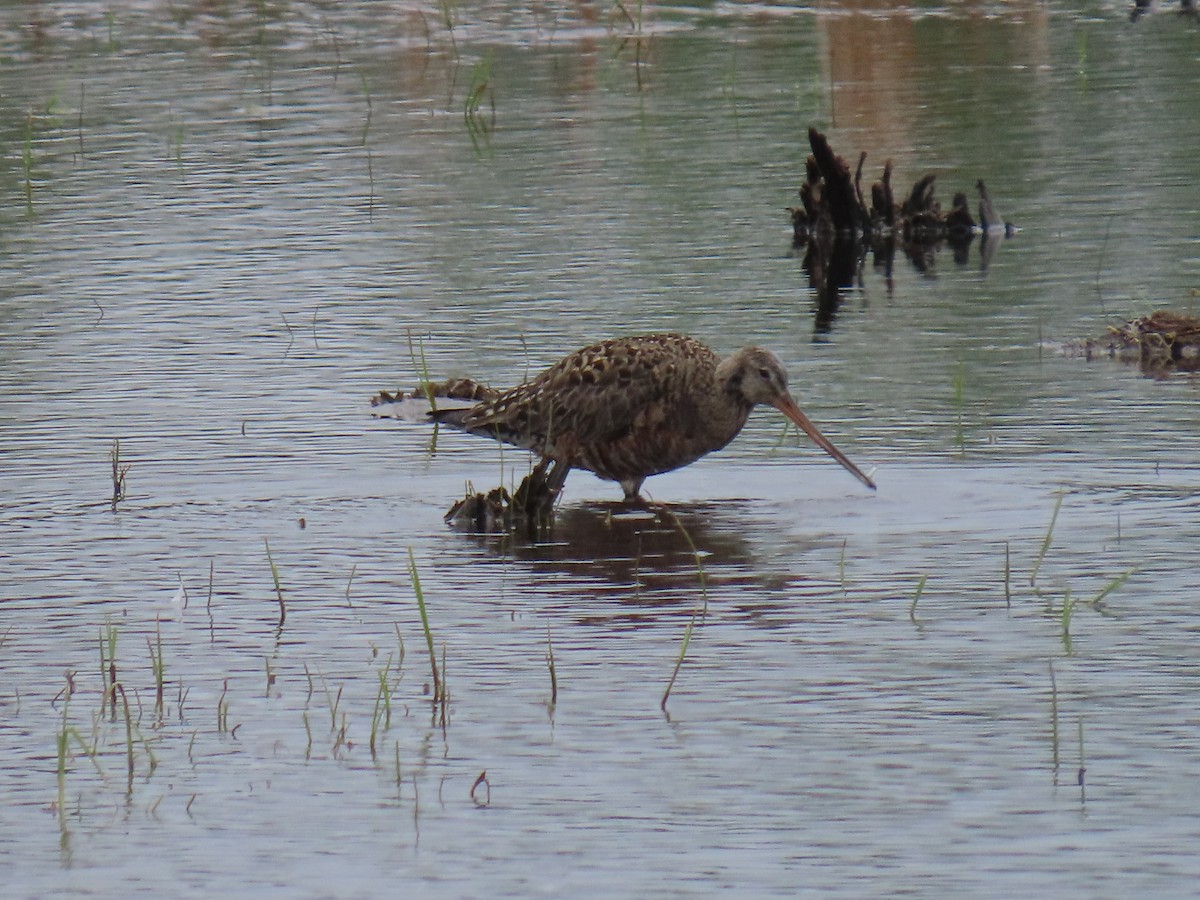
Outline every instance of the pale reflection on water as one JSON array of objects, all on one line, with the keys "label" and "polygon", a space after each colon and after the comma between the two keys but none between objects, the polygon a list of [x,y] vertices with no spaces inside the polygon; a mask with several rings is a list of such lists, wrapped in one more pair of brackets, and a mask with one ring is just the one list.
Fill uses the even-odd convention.
[{"label": "pale reflection on water", "polygon": [[[1186,559],[1197,540],[1196,381],[1052,355],[1044,342],[1097,333],[1107,321],[1186,302],[1196,280],[1197,187],[1185,163],[1199,142],[1193,25],[1163,13],[1130,25],[1123,4],[1106,4],[1085,20],[1053,5],[979,4],[966,9],[646,8],[640,52],[630,21],[601,7],[458,7],[452,43],[437,10],[352,4],[225,7],[144,2],[105,10],[10,3],[0,15],[0,44],[14,78],[1,114],[0,218],[0,650],[1,858],[13,894],[263,892],[367,897],[402,883],[424,895],[850,894],[1175,894],[1197,877],[1195,582]],[[521,475],[528,460],[478,439],[369,417],[369,396],[415,383],[421,367],[505,386],[597,337],[652,329],[692,332],[724,352],[755,342],[779,352],[803,408],[880,486],[874,495],[763,411],[728,450],[645,485],[670,514],[624,510],[614,485],[572,474],[553,533],[544,542],[457,533],[441,517],[469,482],[482,489]],[[788,207],[800,182],[808,125],[826,129],[839,152],[896,158],[901,184],[935,168],[943,196],[982,178],[1021,232],[983,270],[942,253],[923,274],[899,259],[890,282],[868,266],[844,292],[826,341],[813,344],[815,294],[789,244]],[[411,548],[450,693],[445,727],[429,705],[429,655],[408,567]],[[497,126],[476,151],[464,123],[464,102],[487,57]],[[132,727],[100,695],[110,640]],[[126,499],[109,508],[112,440],[129,468]],[[696,623],[664,717],[660,699],[693,615]],[[492,801],[478,807],[470,788],[486,770]],[[154,659],[162,646],[164,705],[156,710]],[[58,736],[68,749],[60,803]],[[288,613],[281,627],[273,561]],[[559,701],[550,709],[552,649]]]}]

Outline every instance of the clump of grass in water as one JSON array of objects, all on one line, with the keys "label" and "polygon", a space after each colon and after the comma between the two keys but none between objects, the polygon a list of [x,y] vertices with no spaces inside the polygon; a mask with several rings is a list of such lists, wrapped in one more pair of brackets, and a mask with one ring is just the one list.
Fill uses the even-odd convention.
[{"label": "clump of grass in water", "polygon": [[100,632],[100,670],[102,681],[102,692],[101,707],[111,702],[111,715],[114,720],[116,716],[116,704],[115,687],[117,683],[117,669],[115,655],[117,643],[117,628],[110,622],[106,622],[104,629]]},{"label": "clump of grass in water", "polygon": [[1056,502],[1049,525],[1033,567],[1030,579],[1031,586],[1035,586],[1039,571],[1045,556],[1051,544],[1055,525],[1063,500],[1065,492],[1061,490],[1057,492]]},{"label": "clump of grass in water", "polygon": [[126,729],[127,780],[127,796],[131,796],[133,792],[133,782],[135,770],[135,765],[132,718],[129,703],[123,685],[118,683],[115,687],[115,691],[120,693],[123,706]]},{"label": "clump of grass in water", "polygon": [[278,625],[282,628],[286,619],[286,607],[277,567],[273,560],[268,541],[264,536],[264,543],[269,564],[277,596],[280,613]]},{"label": "clump of grass in water", "polygon": [[126,498],[126,476],[130,468],[129,464],[122,465],[120,461],[120,448],[119,439],[114,439],[112,448],[110,452],[110,457],[112,476],[112,492],[111,507],[114,512],[119,502]]},{"label": "clump of grass in water", "polygon": [[443,682],[439,672],[435,650],[425,602],[414,555],[411,546],[408,550],[409,560],[408,569],[416,597],[421,620],[429,654],[433,683],[433,701],[435,705],[443,702],[445,694]]},{"label": "clump of grass in water", "polygon": [[[391,696],[396,686],[388,681],[392,670],[393,655],[389,654],[385,666],[377,672],[379,684],[375,705],[373,712],[369,745],[372,758],[376,759],[376,742],[378,734],[382,731],[386,732],[391,726]],[[397,677],[401,666],[396,665]],[[402,662],[403,651],[400,653]]]},{"label": "clump of grass in water", "polygon": [[156,618],[156,633],[154,642],[147,634],[146,640],[156,687],[155,698],[155,714],[157,722],[162,723],[164,708],[164,696],[165,662],[162,644],[160,621]]}]

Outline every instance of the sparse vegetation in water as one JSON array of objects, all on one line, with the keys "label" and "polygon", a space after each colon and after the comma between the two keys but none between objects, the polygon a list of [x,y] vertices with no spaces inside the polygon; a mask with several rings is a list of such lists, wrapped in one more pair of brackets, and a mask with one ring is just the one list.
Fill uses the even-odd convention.
[{"label": "sparse vegetation in water", "polygon": [[444,686],[439,672],[436,654],[425,601],[413,552],[410,546],[408,550],[409,560],[408,569],[415,593],[430,660],[433,685],[433,701],[436,706],[444,700]]},{"label": "sparse vegetation in water", "polygon": [[[437,393],[429,373],[429,369],[421,339],[418,337],[415,344],[411,328],[407,332],[409,355],[414,367],[417,371],[420,381],[420,388],[430,405],[431,411],[437,412]],[[434,432],[436,443],[436,422]]]},{"label": "sparse vegetation in water", "polygon": [[[477,807],[485,807],[490,806],[490,781],[488,780],[486,770],[484,770],[474,781],[470,790],[470,797]],[[478,791],[481,786],[484,788],[484,792],[481,796]]]},{"label": "sparse vegetation in water", "polygon": [[455,34],[455,30],[458,20],[458,5],[457,0],[438,0],[438,7],[442,23],[445,28],[450,39],[452,48],[457,58],[457,46]]},{"label": "sparse vegetation in water", "polygon": [[223,680],[222,690],[217,701],[216,722],[217,732],[221,734],[227,733],[229,729],[228,724],[229,702],[227,698],[228,690],[228,679]]},{"label": "sparse vegetation in water", "polygon": [[366,117],[360,139],[360,145],[366,147],[368,137],[373,115],[373,105],[370,85],[365,73],[360,70],[359,73],[360,80],[366,104]]},{"label": "sparse vegetation in water", "polygon": [[1051,545],[1056,522],[1065,494],[1064,490],[1056,491],[1056,501],[1047,531],[1035,560],[1030,579],[1030,585],[1035,586],[1040,569],[1046,554]]},{"label": "sparse vegetation in water", "polygon": [[618,50],[618,54],[628,44],[633,43],[635,54],[635,74],[638,91],[644,90],[644,69],[649,42],[644,30],[644,0],[637,0],[633,3],[627,3],[622,0],[614,0],[614,9],[628,26],[628,32],[623,35]]},{"label": "sparse vegetation in water", "polygon": [[1084,748],[1084,727],[1083,718],[1081,715],[1077,721],[1079,762],[1077,772],[1077,783],[1080,789],[1080,798],[1082,803],[1086,798],[1085,793],[1086,758]]},{"label": "sparse vegetation in water", "polygon": [[1072,652],[1072,645],[1070,631],[1070,625],[1076,603],[1072,598],[1069,588],[1064,593],[1063,602],[1060,613],[1061,638],[1065,653],[1069,656]]},{"label": "sparse vegetation in water", "polygon": [[551,713],[556,706],[557,701],[558,687],[553,647],[550,628],[549,624],[547,624],[547,650],[546,659],[548,666],[551,685],[551,695],[549,706]]},{"label": "sparse vegetation in water", "polygon": [[279,628],[284,625],[286,618],[286,607],[278,570],[276,565],[273,560],[268,540],[264,536],[264,543],[267,557],[273,580],[279,607]]},{"label": "sparse vegetation in water", "polygon": [[1060,764],[1058,700],[1056,678],[1052,659],[1048,662],[1051,690],[1051,728],[1053,773],[1056,783]]},{"label": "sparse vegetation in water", "polygon": [[1010,584],[1011,570],[1010,547],[1009,541],[1004,541],[1005,552],[1004,575],[1004,592],[1006,604],[1006,609],[1011,609],[1011,591]]},{"label": "sparse vegetation in water", "polygon": [[689,532],[677,516],[665,506],[659,506],[658,511],[661,520],[668,521],[679,531],[688,545],[695,563],[701,594],[702,604],[698,614],[703,618],[707,613],[708,598],[707,579],[701,555]]},{"label": "sparse vegetation in water", "polygon": [[[490,53],[472,66],[470,85],[464,100],[464,120],[474,149],[477,155],[482,156],[490,150],[490,139],[495,127],[496,115],[495,94],[492,79],[492,67]],[[482,108],[486,98],[490,114],[485,115]]]},{"label": "sparse vegetation in water", "polygon": [[102,694],[101,704],[102,708],[107,703],[111,703],[111,715],[115,720],[116,714],[116,706],[115,687],[117,680],[116,650],[118,637],[117,627],[107,620],[105,626],[100,635],[100,671],[102,683]]},{"label": "sparse vegetation in water", "polygon": [[122,465],[120,457],[120,444],[119,439],[114,439],[110,453],[110,458],[112,477],[111,509],[116,512],[117,505],[126,498],[126,477],[131,465],[127,464]]},{"label": "sparse vegetation in water", "polygon": [[123,686],[119,682],[115,687],[114,697],[118,691],[121,697],[124,714],[126,741],[127,769],[127,796],[131,796],[133,792],[133,783],[135,766],[132,717],[127,696]]},{"label": "sparse vegetation in water", "polygon": [[[396,683],[390,681],[394,657],[390,654],[383,669],[377,670],[378,688],[372,717],[369,747],[373,759],[376,758],[376,742],[379,734],[390,729],[392,713],[391,698],[398,684],[400,666],[396,665]],[[404,655],[401,651],[401,660]]]},{"label": "sparse vegetation in water", "polygon": [[1126,581],[1137,571],[1136,568],[1131,568],[1110,580],[1097,594],[1089,603],[1088,605],[1095,609],[1101,608],[1104,600],[1113,592],[1125,584]]},{"label": "sparse vegetation in water", "polygon": [[678,655],[671,675],[660,702],[660,708],[665,714],[668,700],[686,655],[698,614],[694,611],[684,631]]},{"label": "sparse vegetation in water", "polygon": [[915,612],[920,599],[923,593],[927,579],[926,575],[922,574],[918,580],[912,601],[909,610],[909,618],[915,625],[917,622]]},{"label": "sparse vegetation in water", "polygon": [[155,639],[152,643],[150,636],[146,636],[147,647],[149,651],[151,666],[155,681],[155,716],[158,723],[162,722],[164,711],[164,694],[165,664],[161,633],[161,624],[156,617]]}]

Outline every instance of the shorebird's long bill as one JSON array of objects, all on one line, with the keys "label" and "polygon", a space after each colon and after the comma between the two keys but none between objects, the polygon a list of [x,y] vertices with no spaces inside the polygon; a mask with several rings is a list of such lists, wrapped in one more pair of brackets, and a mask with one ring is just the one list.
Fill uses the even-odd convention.
[{"label": "shorebird's long bill", "polygon": [[873,481],[828,440],[807,417],[790,397],[784,397],[773,405],[789,419],[801,429],[822,449],[837,461],[864,484],[873,490],[877,487]]}]

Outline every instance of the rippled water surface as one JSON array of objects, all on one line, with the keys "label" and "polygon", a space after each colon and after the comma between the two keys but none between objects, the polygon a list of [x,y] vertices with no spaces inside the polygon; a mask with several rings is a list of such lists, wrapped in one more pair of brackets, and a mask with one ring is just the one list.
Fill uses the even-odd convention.
[{"label": "rippled water surface", "polygon": [[[1125,5],[1037,3],[660,6],[142,3],[8,3],[0,13],[0,695],[0,859],[13,895],[216,894],[490,896],[811,895],[1029,896],[1188,895],[1200,874],[1200,620],[1199,381],[1061,355],[1054,347],[1159,307],[1191,311],[1200,282],[1200,26],[1165,3],[1134,24]],[[757,342],[780,354],[804,409],[880,486],[873,495],[762,410],[730,449],[646,484],[659,508],[626,510],[615,485],[573,474],[551,535],[541,542],[455,532],[441,518],[467,482],[486,488],[523,474],[526,458],[475,438],[369,416],[373,392],[412,387],[422,369],[507,385],[594,338],[658,329],[691,333],[724,351]],[[1019,235],[957,264],[946,248],[922,271],[900,256],[889,273],[868,259],[826,322],[789,230],[812,124],[872,179],[890,156],[901,189],[933,170],[943,202],[981,178]],[[412,554],[450,699],[438,710],[408,554]],[[112,508],[111,450],[117,440],[128,493]],[[659,706],[690,624],[690,640],[665,712]],[[102,674],[110,658],[123,694],[106,704]]]}]

